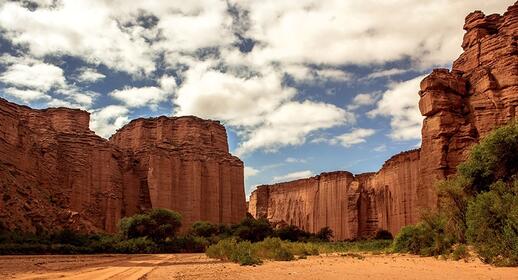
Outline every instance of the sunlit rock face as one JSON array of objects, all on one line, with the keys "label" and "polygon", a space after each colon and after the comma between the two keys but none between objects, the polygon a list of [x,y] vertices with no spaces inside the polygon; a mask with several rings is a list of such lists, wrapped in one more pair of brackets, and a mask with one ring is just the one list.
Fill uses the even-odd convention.
[{"label": "sunlit rock face", "polygon": [[417,222],[423,209],[437,207],[437,195],[435,185],[438,181],[455,174],[457,165],[466,159],[472,146],[492,130],[515,119],[518,100],[518,2],[501,15],[486,15],[477,11],[467,16],[464,28],[466,32],[462,45],[464,52],[453,64],[452,70],[436,69],[421,82],[420,89],[416,89],[420,96],[419,108],[424,118],[422,130],[422,144],[420,149],[402,153],[389,159],[378,172],[353,176],[347,172],[326,173],[316,177],[272,185],[261,186],[251,194],[248,210],[256,217],[265,217],[275,222],[283,221],[316,233],[322,226],[328,226],[335,232],[335,239],[351,239],[370,236],[380,229],[387,229],[395,235],[403,226]]},{"label": "sunlit rock face", "polygon": [[229,154],[225,128],[217,122],[192,117],[143,119],[133,121],[121,129],[107,141],[89,130],[89,114],[85,111],[63,108],[36,110],[0,99],[0,205],[0,221],[3,228],[27,231],[54,231],[65,227],[87,232],[96,231],[114,232],[120,218],[154,207],[173,209],[182,214],[185,228],[198,219],[218,223],[233,223],[239,221],[246,213],[243,180],[243,163],[236,157]]}]

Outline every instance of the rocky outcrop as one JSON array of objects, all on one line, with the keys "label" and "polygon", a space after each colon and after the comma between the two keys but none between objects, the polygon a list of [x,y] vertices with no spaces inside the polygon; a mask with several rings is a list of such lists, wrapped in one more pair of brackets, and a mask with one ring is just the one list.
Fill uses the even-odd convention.
[{"label": "rocky outcrop", "polygon": [[416,189],[419,173],[419,150],[414,150],[396,155],[386,162],[379,172],[356,175],[343,171],[322,174],[311,178],[298,180],[290,182],[259,186],[251,195],[249,202],[249,211],[253,216],[266,218],[275,223],[283,222],[294,225],[311,232],[315,232],[328,225],[333,231],[336,240],[353,239],[372,235],[381,227],[395,232],[402,226],[416,221],[419,216],[416,205]]},{"label": "rocky outcrop", "polygon": [[283,221],[314,232],[323,226],[330,226],[335,233],[335,239],[349,239],[369,236],[379,229],[386,229],[395,234],[405,225],[417,222],[423,209],[437,207],[437,197],[435,185],[438,181],[455,174],[457,165],[466,159],[470,148],[493,129],[515,119],[518,100],[518,2],[503,15],[485,15],[478,11],[467,16],[464,28],[466,32],[462,45],[464,52],[454,63],[451,71],[446,69],[436,69],[421,82],[419,108],[424,118],[422,130],[422,144],[420,149],[402,153],[389,159],[378,172],[353,176],[347,172],[333,172],[331,177],[326,173],[316,177],[272,185],[262,186],[252,193],[249,204],[249,210],[255,217],[265,217],[275,222]]},{"label": "rocky outcrop", "polygon": [[246,211],[243,178],[243,163],[236,157],[231,156],[228,151],[227,137],[225,129],[219,122],[207,121],[194,117],[180,117],[176,118],[161,117],[153,119],[140,119],[130,122],[110,138],[110,142],[122,150],[123,155],[124,199],[124,215],[131,215],[138,212],[144,207],[157,207],[178,210],[183,216],[183,223],[188,224],[201,220],[222,223],[234,223],[243,218]]},{"label": "rocky outcrop", "polygon": [[244,216],[246,211],[243,182],[243,164],[239,159],[229,154],[225,128],[217,122],[204,120],[194,117],[143,119],[135,120],[117,132],[109,141],[98,136],[89,129],[89,114],[85,111],[62,108],[36,110],[0,99],[0,209],[0,226],[25,231],[51,231],[66,227],[83,231],[115,231],[120,218],[153,207],[163,207],[179,211],[184,217],[184,224],[188,225],[196,220],[229,223],[236,222]]}]

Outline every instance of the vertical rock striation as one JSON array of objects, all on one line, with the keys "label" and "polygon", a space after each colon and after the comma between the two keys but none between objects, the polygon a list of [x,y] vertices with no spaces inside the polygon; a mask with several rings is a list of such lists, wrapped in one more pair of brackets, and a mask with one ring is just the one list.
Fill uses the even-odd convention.
[{"label": "vertical rock striation", "polygon": [[225,128],[217,122],[204,120],[194,117],[142,119],[135,120],[117,132],[109,141],[98,136],[89,129],[89,114],[85,111],[63,108],[36,110],[0,99],[0,193],[0,226],[7,228],[32,232],[54,230],[66,227],[84,231],[114,231],[121,217],[134,214],[153,207],[169,208],[180,212],[184,217],[184,226],[201,219],[217,223],[231,223],[239,221],[246,213],[243,180],[243,164],[238,158],[229,154]]},{"label": "vertical rock striation", "polygon": [[437,207],[436,182],[455,174],[457,165],[467,158],[470,148],[493,129],[515,119],[518,101],[518,2],[501,15],[484,15],[480,10],[467,16],[464,28],[466,32],[462,45],[464,52],[453,64],[452,70],[436,69],[421,82],[419,108],[424,118],[422,130],[422,144],[420,149],[401,153],[388,160],[378,172],[353,176],[347,172],[325,173],[317,177],[272,185],[262,186],[252,193],[249,204],[249,210],[255,217],[265,217],[276,222],[283,221],[314,232],[318,231],[322,226],[330,226],[335,233],[335,239],[349,239],[369,236],[379,229],[386,229],[395,234],[402,226],[418,222],[422,209]]},{"label": "vertical rock striation", "polygon": [[229,154],[225,128],[217,121],[207,121],[194,117],[180,117],[176,118],[160,117],[159,118],[134,120],[114,134],[110,139],[110,143],[121,149],[123,154],[124,194],[124,215],[131,215],[140,211],[144,208],[155,207],[173,209],[182,213],[184,225],[201,220],[222,223],[234,223],[243,218],[246,211],[243,178],[243,163],[237,158]]}]

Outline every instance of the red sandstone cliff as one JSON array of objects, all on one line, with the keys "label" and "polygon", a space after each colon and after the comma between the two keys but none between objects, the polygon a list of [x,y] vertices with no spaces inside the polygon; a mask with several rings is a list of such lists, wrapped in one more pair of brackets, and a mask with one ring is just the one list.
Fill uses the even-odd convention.
[{"label": "red sandstone cliff", "polygon": [[89,114],[85,111],[63,108],[36,110],[0,99],[0,213],[0,224],[9,229],[18,229],[26,231],[53,230],[65,227],[87,231],[114,231],[121,217],[133,214],[151,207],[163,207],[179,211],[184,217],[184,224],[188,225],[195,220],[229,223],[236,222],[246,214],[242,162],[228,153],[225,128],[217,122],[204,120],[194,117],[143,119],[135,120],[117,132],[109,142],[89,130]]},{"label": "red sandstone cliff", "polygon": [[272,185],[260,186],[250,197],[249,212],[256,217],[265,217],[275,222],[283,221],[313,232],[327,225],[335,232],[335,239],[350,239],[372,235],[378,229],[387,229],[394,233],[404,226],[418,221],[421,209],[436,207],[437,201],[435,183],[455,173],[457,165],[466,159],[470,147],[493,129],[514,119],[518,102],[518,2],[503,15],[485,15],[478,11],[467,16],[464,28],[466,32],[462,45],[464,52],[454,63],[452,71],[441,69],[435,70],[421,82],[419,109],[425,118],[423,124],[421,149],[402,153],[389,159],[378,172],[354,176],[347,172],[325,173],[317,177]]}]

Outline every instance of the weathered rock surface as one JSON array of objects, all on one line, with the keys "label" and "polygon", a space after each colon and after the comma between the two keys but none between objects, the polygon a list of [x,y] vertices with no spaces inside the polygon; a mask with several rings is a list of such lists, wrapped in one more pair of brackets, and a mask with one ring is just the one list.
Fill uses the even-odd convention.
[{"label": "weathered rock surface", "polygon": [[192,117],[144,119],[135,120],[117,132],[109,142],[89,130],[89,114],[85,111],[62,108],[37,110],[0,100],[0,213],[0,222],[3,227],[27,231],[54,230],[67,227],[84,231],[115,231],[120,218],[153,207],[163,207],[179,211],[184,217],[184,224],[188,225],[195,220],[229,223],[236,222],[246,214],[242,162],[228,153],[225,128],[217,122]]},{"label": "weathered rock surface", "polygon": [[260,186],[250,197],[249,212],[256,217],[265,217],[275,222],[283,221],[314,232],[327,225],[335,232],[335,239],[349,239],[369,236],[379,229],[386,229],[395,234],[402,226],[418,222],[422,209],[437,207],[436,182],[454,174],[458,164],[465,160],[472,145],[476,143],[493,129],[515,119],[518,100],[518,2],[502,15],[485,15],[478,11],[467,16],[464,28],[466,32],[462,45],[464,52],[454,63],[452,70],[436,69],[421,82],[419,108],[425,118],[422,129],[422,144],[420,149],[402,153],[389,159],[377,173],[368,173],[355,176],[347,172],[325,173],[317,177],[272,185]]}]

